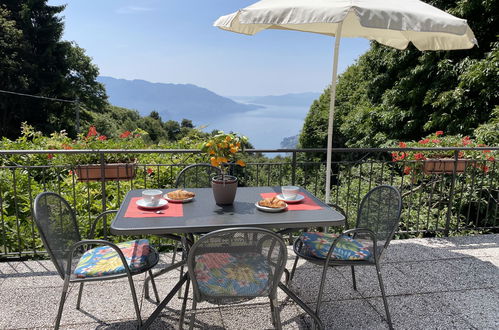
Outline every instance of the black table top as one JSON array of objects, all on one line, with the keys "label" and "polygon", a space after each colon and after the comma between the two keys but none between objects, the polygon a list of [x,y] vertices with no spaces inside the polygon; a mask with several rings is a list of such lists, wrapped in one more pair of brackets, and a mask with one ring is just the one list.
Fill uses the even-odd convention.
[{"label": "black table top", "polygon": [[[255,207],[255,203],[263,198],[259,194],[273,192],[280,193],[280,187],[238,187],[234,204],[230,206],[216,206],[211,188],[193,188],[185,189],[196,193],[195,199],[191,202],[183,204],[183,217],[161,217],[125,218],[124,216],[132,197],[140,197],[143,189],[138,189],[129,191],[111,225],[111,232],[116,235],[137,235],[179,233],[195,233],[208,232],[220,229],[234,227],[257,227],[270,229],[293,228],[305,228],[331,226],[339,226],[345,224],[343,215],[326,205],[302,187],[300,191],[309,197],[323,209],[316,210],[299,210],[291,211],[287,210],[276,213],[262,212]],[[176,189],[160,189],[165,193]]]}]

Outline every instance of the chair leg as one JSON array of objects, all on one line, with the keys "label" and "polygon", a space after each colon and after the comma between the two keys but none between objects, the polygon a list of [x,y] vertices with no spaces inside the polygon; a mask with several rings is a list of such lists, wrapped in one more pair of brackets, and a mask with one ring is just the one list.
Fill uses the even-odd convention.
[{"label": "chair leg", "polygon": [[197,308],[197,302],[194,298],[193,300],[191,314],[190,322],[189,326],[189,330],[192,330],[194,326],[195,320],[195,316]]},{"label": "chair leg", "polygon": [[351,267],[352,278],[353,284],[353,289],[357,291],[357,287],[355,273],[355,269],[353,265]]},{"label": "chair leg", "polygon": [[318,295],[316,307],[316,313],[319,317],[320,313],[320,306],[322,302],[322,296],[324,289],[327,272],[328,268],[329,268],[327,264],[324,264],[319,290]]},{"label": "chair leg", "polygon": [[179,329],[183,329],[183,326],[185,315],[187,304],[187,300],[189,291],[190,283],[190,279],[188,278],[186,282],[184,296],[183,300],[182,305],[179,322]]},{"label": "chair leg", "polygon": [[148,271],[152,286],[153,287],[153,291],[155,295],[156,302],[159,303],[160,301],[159,296],[156,285],[155,280],[153,275],[152,270],[150,270]]},{"label": "chair leg", "polygon": [[82,291],[83,293],[84,282],[81,282],[80,284],[78,296],[77,300],[76,309],[78,310],[80,309],[81,301]]},{"label": "chair leg", "polygon": [[295,259],[290,275],[289,281],[292,281],[294,276],[294,275],[297,265],[299,257],[297,256],[296,255]]},{"label": "chair leg", "polygon": [[378,278],[383,300],[385,310],[388,324],[390,329],[393,329],[389,310],[383,282],[382,279],[382,277],[380,267],[377,260],[376,261],[376,265],[375,263]]},{"label": "chair leg", "polygon": [[67,295],[69,284],[69,276],[67,276],[64,281],[62,294],[56,319],[54,327],[55,330],[58,330],[60,326],[60,323],[62,316],[64,306]]},{"label": "chair leg", "polygon": [[280,314],[279,312],[277,299],[275,297],[270,299],[271,313],[272,317],[272,321],[274,328],[279,330],[282,329],[281,321],[280,318]]},{"label": "chair leg", "polygon": [[138,323],[138,327],[140,327],[142,326],[142,322],[139,305],[133,280],[131,275],[128,275],[128,279],[132,297],[136,314],[137,319]]}]

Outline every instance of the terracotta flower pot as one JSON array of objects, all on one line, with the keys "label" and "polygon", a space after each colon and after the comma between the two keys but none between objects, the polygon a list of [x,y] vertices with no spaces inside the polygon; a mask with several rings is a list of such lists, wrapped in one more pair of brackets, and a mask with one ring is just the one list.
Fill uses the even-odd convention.
[{"label": "terracotta flower pot", "polygon": [[214,198],[217,205],[229,205],[233,204],[236,195],[237,189],[238,181],[237,177],[229,175],[220,175],[212,178],[211,184],[213,189]]},{"label": "terracotta flower pot", "polygon": [[464,159],[457,159],[457,165],[454,159],[447,158],[445,159],[428,159],[423,161],[423,172],[426,174],[452,174],[455,166],[456,169],[456,173],[464,173],[468,160]]},{"label": "terracotta flower pot", "polygon": [[78,177],[78,181],[100,181],[103,179],[106,181],[131,180],[135,175],[136,169],[136,164],[134,163],[131,164],[127,163],[117,163],[113,164],[105,164],[103,172],[100,164],[78,165],[75,170]]}]

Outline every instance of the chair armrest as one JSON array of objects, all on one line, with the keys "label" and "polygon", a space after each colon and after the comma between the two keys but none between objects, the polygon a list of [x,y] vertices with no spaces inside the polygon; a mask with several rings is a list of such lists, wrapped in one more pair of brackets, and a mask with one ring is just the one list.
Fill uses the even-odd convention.
[{"label": "chair armrest", "polygon": [[377,239],[375,234],[372,230],[365,228],[353,228],[355,229],[350,229],[345,231],[334,240],[328,252],[326,259],[326,264],[328,264],[331,258],[332,253],[334,249],[338,243],[343,237],[351,234],[360,233],[367,233],[370,237],[373,243],[373,253],[375,258],[377,258],[377,253],[376,249],[377,245]]},{"label": "chair armrest", "polygon": [[68,258],[66,273],[67,276],[70,276],[72,272],[72,263],[73,255],[76,250],[82,246],[87,245],[101,245],[110,247],[116,251],[120,258],[124,266],[126,272],[129,277],[131,276],[131,272],[129,268],[128,264],[124,255],[120,248],[115,244],[111,242],[105,240],[95,239],[89,239],[85,240],[82,240],[72,245]]},{"label": "chair armrest", "polygon": [[91,227],[89,235],[89,239],[93,239],[94,237],[95,230],[98,222],[100,220],[105,216],[111,214],[115,213],[114,214],[118,212],[118,210],[110,210],[103,212],[96,217],[93,222]]}]

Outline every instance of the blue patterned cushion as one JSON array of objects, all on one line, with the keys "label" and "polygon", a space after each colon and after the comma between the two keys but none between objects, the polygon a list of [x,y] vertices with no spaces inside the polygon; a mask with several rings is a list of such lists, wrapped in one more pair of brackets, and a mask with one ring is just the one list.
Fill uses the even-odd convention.
[{"label": "blue patterned cushion", "polygon": [[[106,246],[100,246],[86,251],[80,259],[74,272],[76,276],[81,278],[88,277],[95,277],[107,275],[111,275],[125,273],[125,269],[121,260],[118,254],[113,248]],[[140,239],[117,244],[123,253],[131,271],[137,270],[143,267],[147,264],[147,260],[150,250],[149,241],[146,239]]]},{"label": "blue patterned cushion", "polygon": [[[300,237],[303,243],[302,252],[306,255],[312,256],[318,258],[325,259],[333,242],[339,235],[319,232],[303,232]],[[332,254],[332,259],[347,260],[368,260],[371,256],[371,252],[368,247],[358,241],[347,236],[342,236],[335,247]]]},{"label": "blue patterned cushion", "polygon": [[266,259],[261,255],[257,253],[208,253],[196,256],[195,276],[199,286],[199,290],[206,295],[213,296],[260,296],[268,294],[269,286],[269,276],[271,269]]}]

